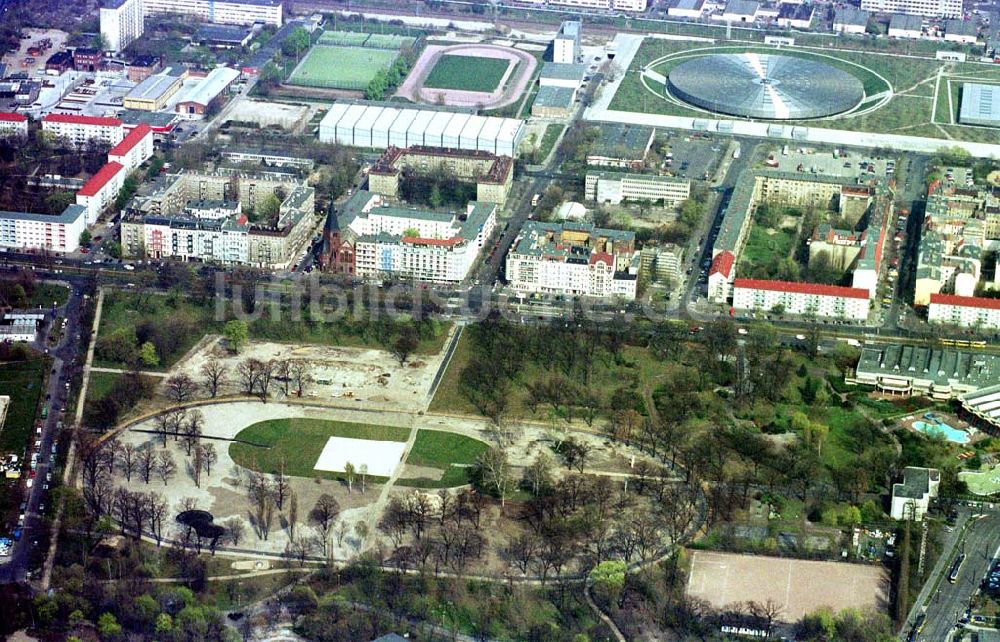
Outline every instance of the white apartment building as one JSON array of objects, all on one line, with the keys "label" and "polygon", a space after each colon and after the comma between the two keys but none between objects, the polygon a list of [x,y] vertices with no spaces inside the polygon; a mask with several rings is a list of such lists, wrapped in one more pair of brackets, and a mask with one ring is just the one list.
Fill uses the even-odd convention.
[{"label": "white apartment building", "polygon": [[337,219],[343,241],[353,246],[353,273],[362,278],[379,278],[389,275],[420,281],[447,283],[461,282],[468,276],[481,251],[496,228],[496,203],[469,202],[463,220],[454,214],[385,206],[379,195],[361,192],[347,204]]},{"label": "white apartment building", "polygon": [[725,303],[731,293],[731,287],[735,274],[735,255],[727,249],[714,256],[709,271],[707,282],[708,299],[714,303]]},{"label": "white apartment building", "polygon": [[532,294],[536,293],[606,298],[617,297],[627,300],[635,300],[640,255],[634,249],[634,233],[617,230],[602,229],[580,224],[554,224],[528,221],[512,245],[506,260],[506,274],[510,289],[519,293]]},{"label": "white apartment building", "polygon": [[108,162],[116,162],[122,165],[128,173],[133,171],[153,155],[154,148],[153,141],[153,130],[148,124],[141,124],[132,129],[121,142],[109,151]]},{"label": "white apartment building", "polygon": [[144,0],[105,0],[100,10],[100,30],[108,50],[116,53],[121,51],[144,33]]},{"label": "white apartment building", "polygon": [[587,199],[600,203],[620,204],[623,200],[638,201],[663,201],[667,204],[675,204],[690,198],[690,181],[673,177],[604,171],[587,172],[585,183],[585,194]]},{"label": "white apartment building", "polygon": [[79,205],[70,205],[58,216],[19,212],[0,212],[0,247],[16,249],[42,249],[54,252],[67,253],[76,251],[79,246],[80,235],[86,228],[86,209]]},{"label": "white apartment building", "polygon": [[567,6],[584,9],[609,10],[637,12],[641,12],[646,10],[648,4],[648,0],[549,0],[549,5],[562,6]]},{"label": "white apartment building", "polygon": [[553,42],[553,62],[560,64],[576,64],[580,54],[582,28],[582,23],[578,21],[567,21],[562,23],[558,32]]},{"label": "white apartment building", "polygon": [[245,217],[206,218],[179,216],[149,216],[143,221],[142,232],[146,255],[153,258],[173,258],[189,261],[194,260],[215,262],[223,264],[247,264],[250,244],[249,233],[250,227]]},{"label": "white apartment building", "polygon": [[83,147],[90,139],[95,139],[113,146],[121,142],[124,136],[122,122],[115,118],[95,117],[72,114],[49,114],[42,119],[42,129],[56,137],[65,139],[78,147]]},{"label": "white apartment building", "polygon": [[881,13],[909,14],[932,17],[941,17],[954,18],[962,16],[962,0],[862,0],[860,8],[866,11]]},{"label": "white apartment building", "polygon": [[928,309],[928,320],[932,323],[936,323],[988,330],[1000,330],[1000,299],[942,294],[930,294],[930,303]]},{"label": "white apartment building", "polygon": [[76,194],[76,203],[84,207],[86,211],[86,221],[88,225],[95,223],[103,210],[114,201],[120,191],[127,173],[123,165],[117,162],[108,162],[97,173],[92,176]]},{"label": "white apartment building", "polygon": [[739,310],[758,311],[768,313],[834,318],[857,321],[866,321],[869,311],[869,291],[861,289],[805,283],[768,280],[740,279],[736,278],[733,284],[733,307]]},{"label": "white apartment building", "polygon": [[16,136],[19,137],[26,137],[28,133],[28,120],[25,115],[14,112],[0,112],[0,137]]},{"label": "white apartment building", "polygon": [[220,24],[231,24],[248,25],[259,23],[281,26],[283,19],[282,4],[280,0],[143,0],[147,16],[160,13],[176,13],[196,16],[203,20]]}]

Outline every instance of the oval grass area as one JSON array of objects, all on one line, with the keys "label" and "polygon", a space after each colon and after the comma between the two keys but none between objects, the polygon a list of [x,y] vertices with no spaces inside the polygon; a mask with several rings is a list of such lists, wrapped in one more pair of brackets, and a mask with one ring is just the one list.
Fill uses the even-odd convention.
[{"label": "oval grass area", "polygon": [[397,485],[425,488],[444,488],[470,484],[470,472],[477,459],[488,447],[486,443],[463,435],[433,430],[419,430],[406,462],[411,465],[435,468],[443,471],[440,479],[418,478],[402,478],[397,481]]},{"label": "oval grass area", "polygon": [[[316,470],[314,467],[329,437],[405,442],[409,436],[409,428],[352,423],[312,418],[283,418],[259,422],[246,427],[237,434],[229,448],[230,457],[239,465],[259,472],[275,474],[284,462],[285,475],[310,478],[318,476],[329,479],[343,479],[343,474]],[[373,476],[369,479],[375,483],[381,479]]]},{"label": "oval grass area", "polygon": [[[275,474],[284,463],[285,475],[309,478],[344,479],[343,473],[315,470],[316,463],[330,437],[403,442],[408,440],[410,428],[354,423],[312,418],[283,418],[254,423],[240,431],[229,446],[229,455],[237,465],[268,474]],[[403,477],[397,481],[399,485],[420,488],[446,488],[469,483],[469,473],[479,455],[489,447],[486,443],[467,436],[435,430],[419,430],[405,464],[441,470],[440,478],[416,477]],[[386,481],[385,477],[369,476],[369,482],[378,483]]]}]

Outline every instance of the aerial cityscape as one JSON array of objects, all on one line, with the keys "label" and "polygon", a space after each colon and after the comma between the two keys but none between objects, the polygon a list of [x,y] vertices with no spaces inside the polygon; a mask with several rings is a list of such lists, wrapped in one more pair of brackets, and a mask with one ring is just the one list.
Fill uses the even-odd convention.
[{"label": "aerial cityscape", "polygon": [[22,642],[642,642],[772,640],[811,642],[1000,642],[1000,3],[974,0],[212,0],[0,0],[0,639]]}]

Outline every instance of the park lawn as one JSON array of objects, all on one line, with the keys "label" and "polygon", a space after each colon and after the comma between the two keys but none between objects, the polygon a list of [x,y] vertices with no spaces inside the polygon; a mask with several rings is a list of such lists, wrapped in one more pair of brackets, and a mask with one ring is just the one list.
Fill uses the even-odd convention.
[{"label": "park lawn", "polygon": [[379,72],[392,66],[400,52],[391,50],[356,47],[318,45],[312,48],[304,59],[294,70],[288,80],[289,84],[313,87],[355,90],[365,89]]},{"label": "park lawn", "polygon": [[[285,418],[258,422],[243,429],[235,436],[228,452],[236,464],[261,472],[275,474],[284,462],[285,475],[310,478],[319,476],[329,479],[342,479],[344,474],[327,471],[317,471],[314,467],[329,437],[335,436],[347,438],[405,442],[409,437],[409,428],[353,423],[311,418]],[[377,482],[383,479],[370,475],[370,481]]]},{"label": "park lawn", "polygon": [[400,485],[429,488],[443,488],[464,485],[470,483],[469,473],[478,458],[489,447],[486,443],[467,436],[435,430],[419,430],[406,460],[407,464],[442,469],[444,473],[440,480],[421,478],[411,478],[399,480]]},{"label": "park lawn", "polygon": [[[327,323],[308,323],[304,321],[281,320],[273,321],[268,317],[263,317],[249,324],[249,335],[251,340],[326,345],[343,347],[377,349],[386,349],[372,333],[351,325],[351,320],[339,320]],[[428,336],[421,336],[414,355],[434,355],[441,352],[451,329],[451,322],[435,322]]]},{"label": "park lawn", "polygon": [[53,306],[58,307],[65,305],[69,297],[69,290],[66,286],[48,283],[36,283],[31,296],[28,301],[29,307],[37,307],[48,308]]},{"label": "park lawn", "polygon": [[91,372],[88,383],[87,396],[87,401],[97,401],[107,396],[122,377],[123,373],[111,372]]},{"label": "park lawn", "polygon": [[538,157],[543,160],[548,156],[559,137],[565,129],[565,126],[557,123],[548,123],[538,147]]},{"label": "park lawn", "polygon": [[424,87],[430,89],[444,89],[480,92],[491,92],[497,89],[511,63],[506,59],[453,55],[443,55],[437,62],[425,80]]},{"label": "park lawn", "polygon": [[[26,361],[0,363],[0,395],[10,396],[6,419],[0,432],[0,455],[13,454],[24,460],[27,446],[32,437],[34,425],[44,393],[43,387],[45,374],[51,362],[50,358],[30,352],[32,358]],[[11,511],[17,499],[16,481],[0,481],[0,520]],[[0,530],[6,525],[0,521]]]},{"label": "park lawn", "polygon": [[[615,409],[609,408],[609,401],[617,388],[634,383],[638,396],[645,387],[652,388],[675,364],[668,364],[658,360],[647,348],[627,345],[622,348],[621,363],[611,363],[600,357],[596,359],[589,387],[604,399],[604,406],[598,413],[594,423],[610,418]],[[429,408],[430,413],[479,415],[478,411],[463,393],[461,386],[461,373],[473,356],[472,337],[467,333],[463,333]],[[517,379],[511,386],[509,407],[514,414],[540,420],[549,418],[549,406],[540,405],[533,416],[526,406],[528,384],[555,373],[526,360]],[[574,420],[581,418],[581,408],[574,409]],[[641,414],[647,413],[644,407],[636,407]]]},{"label": "park lawn", "polygon": [[741,266],[740,273],[751,274],[755,267],[763,265],[772,265],[785,258],[791,256],[796,234],[783,229],[771,230],[755,223],[751,227],[744,250],[740,258]]},{"label": "park lawn", "polygon": [[1000,491],[1000,471],[994,467],[984,466],[978,471],[962,471],[958,473],[959,480],[965,482],[970,492],[979,495],[991,495]]},{"label": "park lawn", "polygon": [[[202,332],[193,332],[181,337],[178,349],[169,357],[155,367],[143,367],[148,370],[164,371],[168,369],[206,334],[213,332],[221,332],[222,324],[214,322],[214,302],[199,303],[190,298],[173,294],[163,295],[147,292],[134,292],[112,291],[105,294],[98,335],[99,338],[110,336],[118,332],[124,332],[134,337],[137,327],[146,320],[183,315],[187,315]],[[95,359],[94,365],[98,367],[123,367],[127,364]]]}]

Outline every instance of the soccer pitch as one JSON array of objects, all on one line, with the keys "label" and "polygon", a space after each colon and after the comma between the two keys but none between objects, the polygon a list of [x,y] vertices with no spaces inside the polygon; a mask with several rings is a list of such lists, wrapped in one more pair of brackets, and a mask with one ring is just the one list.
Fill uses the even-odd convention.
[{"label": "soccer pitch", "polygon": [[379,72],[390,67],[399,55],[399,51],[357,47],[316,45],[312,49],[293,71],[288,80],[289,84],[309,87],[363,90]]},{"label": "soccer pitch", "polygon": [[424,87],[430,89],[443,89],[482,92],[493,92],[498,88],[511,63],[509,59],[454,55],[443,55],[436,63],[424,82]]}]

